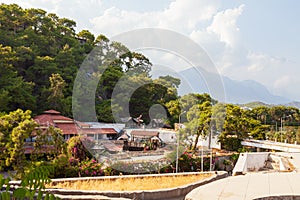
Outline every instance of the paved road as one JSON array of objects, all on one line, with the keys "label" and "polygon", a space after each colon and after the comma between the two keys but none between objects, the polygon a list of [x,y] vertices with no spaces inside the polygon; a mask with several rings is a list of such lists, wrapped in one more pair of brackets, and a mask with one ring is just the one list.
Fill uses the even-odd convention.
[{"label": "paved road", "polygon": [[269,172],[247,173],[249,174],[238,176],[233,176],[213,182],[195,189],[188,194],[185,199],[188,200],[200,200],[204,199],[215,200],[252,200],[255,198],[267,196],[286,195],[300,195],[300,153],[279,153],[294,158],[290,160],[295,167],[295,171],[290,173],[286,172],[278,173],[280,172],[267,173]]},{"label": "paved road", "polygon": [[251,173],[246,175],[238,176],[233,176],[217,181],[211,183],[200,187],[194,190],[187,195],[185,199],[188,200],[200,200],[204,199],[213,200],[252,200],[259,197],[279,195],[300,195],[300,186],[299,182],[300,178],[300,173]]}]

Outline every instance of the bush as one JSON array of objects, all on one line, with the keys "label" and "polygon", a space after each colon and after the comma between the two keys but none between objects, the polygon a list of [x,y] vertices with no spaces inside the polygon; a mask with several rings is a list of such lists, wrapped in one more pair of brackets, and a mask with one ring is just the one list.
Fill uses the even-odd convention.
[{"label": "bush", "polygon": [[222,142],[222,148],[223,148],[229,151],[238,151],[238,149],[242,148],[241,141],[242,140],[238,138],[228,137],[230,138],[225,138]]},{"label": "bush", "polygon": [[91,148],[94,144],[93,141],[86,137],[76,136],[69,139],[68,144],[67,151],[68,149],[68,154],[70,158],[78,159],[79,162],[89,159],[93,158],[92,157],[91,153],[89,152],[87,148]]},{"label": "bush", "polygon": [[91,160],[83,161],[79,164],[79,174],[81,177],[90,176],[103,176],[104,174],[104,170],[102,169],[103,165],[102,164],[97,162],[96,160],[92,159]]},{"label": "bush", "polygon": [[54,172],[51,174],[51,178],[62,178],[77,177],[79,176],[78,169],[77,165],[71,165],[69,161],[67,156],[65,155],[59,155],[57,159],[53,160],[52,164],[54,168]]},{"label": "bush", "polygon": [[[178,162],[178,171],[181,172],[188,172],[201,171],[201,157],[196,155],[196,153],[194,152],[190,152],[186,151],[179,157]],[[175,160],[167,166],[163,167],[160,171],[162,173],[168,173],[175,172],[176,160]],[[203,159],[203,170],[206,171],[210,169],[210,158],[206,156]]]}]

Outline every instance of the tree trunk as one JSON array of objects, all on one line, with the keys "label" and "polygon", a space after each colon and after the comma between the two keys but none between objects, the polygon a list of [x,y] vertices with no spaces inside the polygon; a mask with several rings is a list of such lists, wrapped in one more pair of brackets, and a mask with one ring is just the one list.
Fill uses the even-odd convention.
[{"label": "tree trunk", "polygon": [[198,141],[200,134],[198,133],[196,137],[194,145],[192,150],[196,150],[197,148]]}]

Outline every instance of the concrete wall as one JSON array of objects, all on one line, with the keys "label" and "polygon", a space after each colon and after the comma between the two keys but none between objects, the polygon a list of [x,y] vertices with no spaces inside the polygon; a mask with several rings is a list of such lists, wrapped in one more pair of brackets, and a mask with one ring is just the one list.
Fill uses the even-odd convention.
[{"label": "concrete wall", "polygon": [[264,167],[267,160],[270,154],[271,153],[266,152],[263,152],[259,153],[248,153],[247,156],[247,161],[244,169],[245,173],[247,171],[258,171],[259,169]]},{"label": "concrete wall", "polygon": [[[219,140],[218,136],[213,136],[211,139],[211,147],[217,149],[221,149],[221,143],[217,141]],[[199,139],[198,146],[204,146],[209,147],[209,141],[210,143],[209,137],[204,138],[203,140]]]},{"label": "concrete wall", "polygon": [[237,162],[233,170],[233,175],[236,175],[241,173],[243,174],[250,171],[257,171],[261,168],[265,166],[265,162],[266,162],[270,154],[271,153],[265,152],[256,152],[254,153],[241,153]]},{"label": "concrete wall", "polygon": [[279,165],[279,171],[292,171],[294,167],[291,164],[288,160],[288,158],[281,156],[278,154],[271,153],[267,152],[255,152],[253,153],[241,153],[237,162],[233,170],[233,175],[243,174],[249,172],[253,171],[257,171],[261,168],[265,167],[266,162],[269,158],[270,159],[276,162],[277,161]]}]

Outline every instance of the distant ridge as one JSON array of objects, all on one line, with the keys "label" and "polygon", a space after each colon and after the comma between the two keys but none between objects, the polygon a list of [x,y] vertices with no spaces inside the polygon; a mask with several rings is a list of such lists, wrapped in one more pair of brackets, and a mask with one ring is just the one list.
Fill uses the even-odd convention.
[{"label": "distant ridge", "polygon": [[299,109],[300,109],[300,102],[295,101],[291,102],[283,105],[288,106],[295,107]]},{"label": "distant ridge", "polygon": [[[226,96],[226,103],[243,104],[250,102],[265,102],[265,104],[286,104],[292,101],[287,98],[271,94],[265,86],[255,81],[251,80],[237,81],[221,75]],[[220,80],[220,76],[218,74],[210,73],[199,67],[200,68],[194,69],[196,68],[191,68],[181,71],[180,74],[183,80],[187,80],[190,86],[195,92],[200,93],[208,92],[210,86],[207,86],[205,83],[209,82],[212,83],[216,80]],[[181,91],[179,87],[179,94],[184,95],[185,88]]]},{"label": "distant ridge", "polygon": [[269,108],[274,106],[278,106],[282,105],[283,106],[294,107],[300,109],[300,102],[295,101],[284,104],[268,104],[263,102],[257,101],[253,102],[249,102],[244,104],[236,104],[240,106],[240,107],[244,107],[251,108],[251,109],[263,106],[265,107],[269,107]]},{"label": "distant ridge", "polygon": [[257,101],[253,102],[251,102],[243,104],[238,104],[239,106],[244,107],[253,108],[251,109],[263,106],[266,107],[271,107],[275,105],[273,104],[267,104],[263,102]]}]

